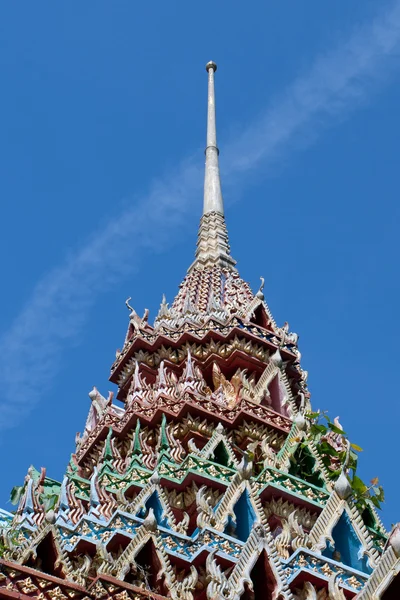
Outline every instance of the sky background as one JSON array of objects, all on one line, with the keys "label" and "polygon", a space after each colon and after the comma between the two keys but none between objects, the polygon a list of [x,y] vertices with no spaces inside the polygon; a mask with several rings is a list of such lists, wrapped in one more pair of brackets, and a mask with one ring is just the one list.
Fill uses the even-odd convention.
[{"label": "sky background", "polygon": [[398,468],[399,428],[398,353],[400,333],[398,141],[400,137],[400,1],[254,1],[245,7],[242,1],[96,2],[9,2],[0,4],[0,195],[1,199],[0,448],[3,464],[0,486],[0,506],[12,510],[8,500],[11,487],[21,483],[29,465],[46,466],[48,475],[60,480],[74,448],[75,432],[82,431],[90,403],[88,393],[95,384],[105,396],[113,387],[107,380],[116,349],[122,347],[129,317],[124,302],[128,295],[139,314],[148,306],[153,320],[164,292],[171,302],[193,258],[201,208],[206,116],[207,79],[205,62],[216,60],[217,123],[226,212],[231,245],[241,276],[258,290],[260,275],[266,277],[265,296],[278,324],[287,320],[299,335],[303,369],[308,370],[313,406],[337,416],[354,442],[363,447],[359,471],[365,480],[378,476],[388,496],[381,516],[388,527],[400,518]]}]

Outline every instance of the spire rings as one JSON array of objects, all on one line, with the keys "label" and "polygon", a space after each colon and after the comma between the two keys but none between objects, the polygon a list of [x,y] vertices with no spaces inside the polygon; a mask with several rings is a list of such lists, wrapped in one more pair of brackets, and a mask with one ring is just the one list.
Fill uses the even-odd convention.
[{"label": "spire rings", "polygon": [[218,156],[220,152],[218,147],[214,145],[208,145],[205,149],[205,155],[207,151],[207,150],[212,148],[212,149],[216,149]]}]

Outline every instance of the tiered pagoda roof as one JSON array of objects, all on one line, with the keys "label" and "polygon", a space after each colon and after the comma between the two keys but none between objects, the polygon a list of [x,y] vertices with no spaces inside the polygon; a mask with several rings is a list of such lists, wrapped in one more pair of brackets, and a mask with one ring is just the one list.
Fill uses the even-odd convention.
[{"label": "tiered pagoda roof", "polygon": [[263,282],[255,294],[240,276],[230,252],[221,190],[215,120],[214,63],[208,63],[208,114],[203,215],[201,219],[195,258],[170,307],[164,298],[152,326],[147,313],[141,318],[127,300],[129,323],[124,344],[111,368],[110,381],[117,386],[122,408],[93,388],[90,394],[91,405],[83,433],[76,436],[76,447],[60,484],[31,467],[21,488],[16,513],[0,512],[3,542],[0,548],[0,598],[36,598],[41,600],[96,599],[134,600],[141,598],[260,600],[331,600],[399,598],[400,534],[397,527],[388,535],[369,496],[363,505],[355,491],[350,448],[338,420],[323,434],[317,413],[312,413],[306,372],[301,368],[297,334],[276,324],[264,299]]}]

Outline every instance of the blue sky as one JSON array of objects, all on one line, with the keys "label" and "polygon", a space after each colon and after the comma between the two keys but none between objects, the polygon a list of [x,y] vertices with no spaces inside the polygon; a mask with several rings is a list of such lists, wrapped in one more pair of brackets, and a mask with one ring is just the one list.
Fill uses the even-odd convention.
[{"label": "blue sky", "polygon": [[361,457],[361,475],[368,480],[378,475],[388,498],[382,515],[387,526],[399,519],[397,465],[399,409],[397,388],[400,290],[398,272],[398,140],[400,136],[400,1],[329,2],[254,2],[245,10],[243,2],[97,2],[80,3],[3,3],[0,7],[0,128],[0,162],[2,289],[0,320],[0,440],[3,462],[0,503],[5,509],[11,486],[21,483],[29,465],[46,466],[49,475],[60,479],[74,447],[75,432],[82,430],[90,402],[87,395],[94,384],[105,394],[113,387],[107,381],[116,348],[122,346],[128,319],[124,301],[129,295],[138,313],[148,306],[154,319],[163,292],[171,301],[193,257],[202,201],[207,79],[204,64],[211,59],[217,61],[217,112],[223,186],[232,251],[242,276],[257,290],[260,274],[266,278],[266,298],[279,325],[286,320],[299,335],[303,368],[308,370],[313,405],[338,416],[353,440],[365,449]]}]

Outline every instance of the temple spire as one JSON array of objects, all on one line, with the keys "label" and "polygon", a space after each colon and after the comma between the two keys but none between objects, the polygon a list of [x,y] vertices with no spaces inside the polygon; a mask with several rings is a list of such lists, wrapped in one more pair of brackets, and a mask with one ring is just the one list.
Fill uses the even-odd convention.
[{"label": "temple spire", "polygon": [[214,211],[223,215],[224,213],[219,168],[219,162],[218,158],[219,152],[217,145],[216,128],[215,92],[214,79],[214,75],[217,69],[217,65],[211,61],[206,64],[206,69],[208,73],[208,102],[207,125],[207,143],[205,153],[206,157],[205,170],[204,193],[204,202],[203,215]]},{"label": "temple spire", "polygon": [[205,153],[206,159],[205,164],[204,197],[203,214],[200,224],[197,243],[196,258],[189,271],[195,267],[200,268],[217,266],[230,269],[235,267],[236,261],[231,257],[228,237],[225,220],[219,168],[219,151],[217,145],[214,76],[218,66],[210,60],[205,67],[208,73],[208,99],[207,122],[207,143]]}]

